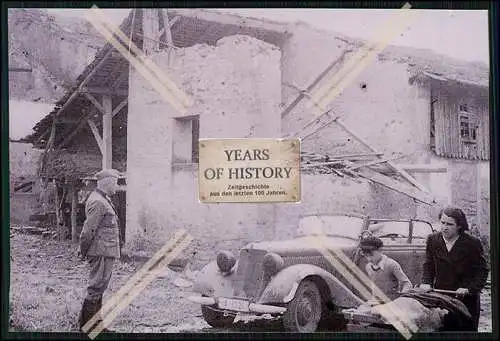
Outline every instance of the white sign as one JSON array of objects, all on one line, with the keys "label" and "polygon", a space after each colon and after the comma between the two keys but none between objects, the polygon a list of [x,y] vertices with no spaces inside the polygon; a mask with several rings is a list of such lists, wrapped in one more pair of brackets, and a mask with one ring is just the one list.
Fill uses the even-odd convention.
[{"label": "white sign", "polygon": [[300,202],[300,139],[258,139],[199,139],[199,200],[204,203],[225,202]]}]

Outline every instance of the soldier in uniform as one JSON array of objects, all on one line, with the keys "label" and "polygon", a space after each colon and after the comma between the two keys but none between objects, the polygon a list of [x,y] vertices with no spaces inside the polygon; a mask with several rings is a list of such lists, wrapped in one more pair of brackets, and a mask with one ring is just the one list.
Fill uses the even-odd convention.
[{"label": "soldier in uniform", "polygon": [[90,274],[89,283],[87,287],[87,294],[84,300],[79,319],[80,328],[101,309],[103,294],[107,288],[110,281],[115,260],[120,258],[120,242],[118,216],[115,208],[110,198],[116,192],[117,188],[118,172],[113,169],[106,169],[96,173],[97,183],[97,187],[88,197],[85,208],[86,218],[80,237],[80,253],[83,258],[87,258],[90,266]]}]

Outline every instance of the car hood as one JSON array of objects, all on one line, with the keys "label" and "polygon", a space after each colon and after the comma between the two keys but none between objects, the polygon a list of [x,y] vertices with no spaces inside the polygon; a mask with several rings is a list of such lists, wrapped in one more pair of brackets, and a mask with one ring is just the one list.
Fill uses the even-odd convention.
[{"label": "car hood", "polygon": [[329,249],[351,250],[358,245],[358,241],[349,238],[339,237],[319,237],[315,239],[311,237],[302,237],[298,238],[280,241],[267,241],[251,243],[247,244],[243,249],[250,250],[262,250],[268,252],[274,252],[280,254],[294,253],[297,252],[302,253],[317,252],[319,246],[327,247]]}]

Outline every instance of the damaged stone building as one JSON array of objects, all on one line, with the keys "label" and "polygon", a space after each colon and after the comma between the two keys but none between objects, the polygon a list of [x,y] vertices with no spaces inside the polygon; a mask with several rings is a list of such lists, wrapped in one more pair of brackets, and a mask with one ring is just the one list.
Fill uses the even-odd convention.
[{"label": "damaged stone building", "polygon": [[[360,173],[359,177],[347,177],[337,172],[304,171],[301,180],[302,198],[299,204],[202,204],[198,201],[197,183],[198,138],[233,138],[250,137],[271,138],[295,135],[314,118],[308,94],[312,86],[323,86],[360,47],[361,43],[301,25],[288,25],[203,10],[173,10],[163,11],[139,9],[132,11],[119,28],[158,67],[156,74],[164,74],[194,101],[183,114],[173,106],[141,70],[130,64],[126,56],[107,43],[78,79],[78,86],[59,101],[58,107],[38,124],[29,139],[34,143],[58,151],[53,163],[64,154],[67,160],[89,160],[77,177],[82,179],[103,167],[115,167],[125,174],[126,192],[122,197],[126,248],[133,252],[150,252],[163,245],[176,229],[185,228],[195,238],[193,252],[196,263],[206,263],[221,247],[234,250],[251,241],[287,238],[294,234],[300,214],[319,212],[354,212],[381,217],[421,218],[434,220],[441,204],[454,203],[465,208],[471,220],[486,235],[489,229],[489,198],[488,69],[450,61],[416,50],[389,47],[329,104],[324,127],[306,136],[302,143],[302,151],[333,158],[349,154],[364,154],[398,159],[403,176],[411,172],[414,186],[429,189],[435,202],[422,195],[413,195],[412,184],[394,185],[371,173]],[[386,176],[395,170],[380,169]],[[135,54],[129,43],[127,53]]]}]

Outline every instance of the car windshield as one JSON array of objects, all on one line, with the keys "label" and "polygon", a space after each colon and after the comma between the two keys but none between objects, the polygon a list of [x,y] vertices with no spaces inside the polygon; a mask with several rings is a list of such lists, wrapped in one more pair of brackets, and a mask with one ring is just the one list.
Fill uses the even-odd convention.
[{"label": "car windshield", "polygon": [[302,218],[299,223],[299,226],[296,233],[297,237],[300,237],[318,234],[323,234],[333,236],[340,236],[358,240],[363,224],[363,219],[358,217],[337,215],[333,216],[327,215],[310,215]]},{"label": "car windshield", "polygon": [[389,237],[393,237],[408,238],[409,228],[409,222],[405,221],[379,221],[371,220],[368,229],[375,236],[380,238]]}]

